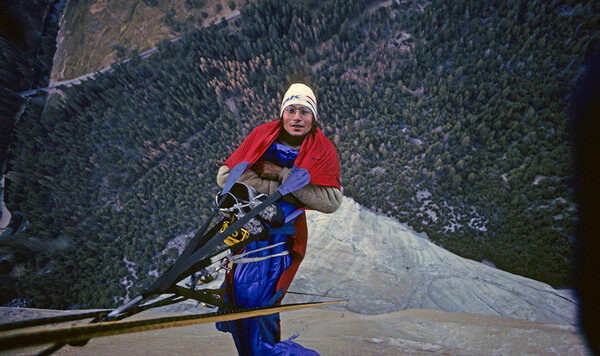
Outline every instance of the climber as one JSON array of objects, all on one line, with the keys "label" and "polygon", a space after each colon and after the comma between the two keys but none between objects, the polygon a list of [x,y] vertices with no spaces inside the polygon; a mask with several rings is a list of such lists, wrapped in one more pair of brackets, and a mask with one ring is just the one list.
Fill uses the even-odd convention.
[{"label": "climber", "polygon": [[[279,119],[259,126],[251,133],[218,170],[216,183],[223,188],[232,169],[240,163],[247,162],[249,168],[237,180],[261,193],[272,195],[295,169],[305,169],[310,176],[309,184],[291,193],[284,195],[278,202],[286,217],[284,227],[271,229],[267,240],[253,242],[246,247],[245,252],[261,249],[253,257],[265,257],[261,261],[236,265],[227,275],[223,286],[224,300],[245,308],[280,304],[305,254],[307,239],[307,229],[304,209],[312,209],[326,213],[334,212],[341,203],[341,193],[338,155],[332,143],[324,135],[318,126],[319,120],[316,98],[311,88],[303,83],[293,83],[285,93],[279,112]],[[279,315],[217,323],[218,330],[232,333],[239,355],[272,355],[293,350],[297,353],[311,354],[315,353],[289,340],[280,343]]]}]

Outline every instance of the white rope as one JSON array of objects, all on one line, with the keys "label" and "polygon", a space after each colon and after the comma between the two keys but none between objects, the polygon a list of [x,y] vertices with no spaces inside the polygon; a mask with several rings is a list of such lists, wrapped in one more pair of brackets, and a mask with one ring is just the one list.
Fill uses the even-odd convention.
[{"label": "white rope", "polygon": [[262,257],[248,258],[234,259],[231,263],[238,264],[242,264],[249,263],[258,262],[271,258],[289,255],[289,250],[288,252],[287,250],[280,253],[266,256]]},{"label": "white rope", "polygon": [[262,261],[271,258],[275,257],[279,257],[289,255],[289,251],[287,250],[279,253],[261,257],[251,257],[245,258],[245,256],[258,252],[274,248],[288,242],[284,241],[279,243],[263,247],[258,249],[243,253],[238,255],[232,256],[231,262],[239,264],[249,263]]},{"label": "white rope", "polygon": [[288,242],[284,241],[279,243],[271,245],[270,245],[257,249],[250,251],[234,256],[235,257],[239,257],[241,258],[247,255],[258,252],[270,249],[284,244]]}]

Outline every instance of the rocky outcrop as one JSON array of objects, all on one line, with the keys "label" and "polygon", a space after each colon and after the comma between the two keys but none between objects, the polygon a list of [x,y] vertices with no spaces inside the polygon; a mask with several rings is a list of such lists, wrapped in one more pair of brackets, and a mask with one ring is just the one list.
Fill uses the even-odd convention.
[{"label": "rocky outcrop", "polygon": [[[364,208],[349,198],[344,198],[342,205],[334,215],[308,211],[309,243],[307,253],[290,290],[348,299],[347,310],[367,314],[380,314],[409,309],[431,309],[452,312],[472,313],[503,316],[533,321],[568,324],[575,324],[576,305],[574,298],[564,291],[557,290],[546,284],[493,268],[478,262],[460,257],[434,244],[394,219],[376,214]],[[284,302],[292,302],[300,298],[290,293]]]}]

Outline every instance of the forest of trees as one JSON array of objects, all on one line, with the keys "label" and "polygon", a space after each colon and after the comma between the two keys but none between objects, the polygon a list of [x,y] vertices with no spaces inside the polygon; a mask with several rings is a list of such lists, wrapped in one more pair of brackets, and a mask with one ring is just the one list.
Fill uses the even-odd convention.
[{"label": "forest of trees", "polygon": [[8,177],[7,203],[10,208],[26,212],[30,223],[22,238],[52,244],[56,247],[33,253],[19,271],[18,294],[33,307],[110,307],[126,296],[123,280],[132,278],[125,261],[135,262],[134,290],[150,282],[158,271],[164,271],[178,253],[166,248],[168,240],[194,232],[208,212],[217,189],[215,178],[217,168],[254,126],[276,118],[282,93],[293,79],[311,83],[319,99],[320,127],[335,144],[340,154],[343,192],[365,206],[406,223],[454,253],[477,260],[488,259],[502,269],[562,287],[569,284],[577,212],[573,194],[568,110],[571,94],[584,71],[584,60],[598,40],[599,8],[595,1],[544,0],[512,1],[393,1],[387,6],[364,0],[282,2],[275,0],[261,0],[242,8],[240,28],[222,24],[191,33],[176,44],[165,40],[147,61],[138,57],[93,80],[63,90],[64,97],[50,97],[46,108],[31,102],[17,128]]}]

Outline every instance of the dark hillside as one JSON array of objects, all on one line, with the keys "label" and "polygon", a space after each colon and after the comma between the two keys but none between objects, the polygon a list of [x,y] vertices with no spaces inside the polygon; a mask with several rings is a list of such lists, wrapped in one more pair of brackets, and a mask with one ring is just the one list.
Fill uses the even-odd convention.
[{"label": "dark hillside", "polygon": [[65,99],[42,114],[41,108],[30,105],[18,130],[19,148],[15,150],[7,202],[11,208],[27,212],[31,224],[12,247],[52,245],[56,248],[29,248],[29,262],[19,266],[19,294],[35,307],[106,307],[126,296],[126,286],[135,289],[163,271],[178,253],[167,242],[188,237],[196,229],[217,191],[214,176],[219,165],[255,125],[276,118],[280,94],[293,79],[312,83],[320,100],[320,124],[340,152],[344,193],[373,209],[395,217],[428,234],[431,240],[458,254],[478,260],[486,257],[500,268],[559,286],[568,284],[576,215],[571,186],[570,149],[567,138],[567,107],[575,84],[584,71],[585,53],[598,36],[600,8],[592,1],[451,2],[394,1],[385,6],[369,1],[311,1],[288,3],[270,0],[243,7],[240,30],[221,25],[194,32],[177,43],[162,42],[157,53],[143,61],[138,58],[95,80],[64,90]]},{"label": "dark hillside", "polygon": [[0,6],[0,160],[1,174],[5,174],[7,154],[12,135],[14,125],[21,107],[24,102],[16,93],[49,84],[48,79],[52,64],[52,58],[55,48],[55,38],[58,30],[57,17],[60,10],[60,1],[50,0],[39,1],[3,2]]}]

